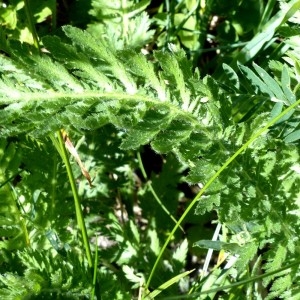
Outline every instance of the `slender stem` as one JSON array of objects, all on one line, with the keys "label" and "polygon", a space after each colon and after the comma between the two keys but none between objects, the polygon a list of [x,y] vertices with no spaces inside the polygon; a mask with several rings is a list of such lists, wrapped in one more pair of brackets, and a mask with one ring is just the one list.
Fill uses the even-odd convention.
[{"label": "slender stem", "polygon": [[[143,164],[141,157],[140,152],[137,152],[137,156],[140,169],[145,180],[147,180],[147,184],[149,188],[149,189],[152,194],[154,198],[161,207],[165,212],[172,220],[176,225],[177,221],[173,215],[172,215],[168,209],[162,202],[156,193],[154,189],[150,180],[149,181],[145,170]],[[184,230],[180,225],[180,229],[184,232]]]},{"label": "slender stem", "polygon": [[57,0],[55,0],[51,8],[52,16],[51,14],[52,24],[52,31],[54,31],[56,29],[57,25]]},{"label": "slender stem", "polygon": [[94,266],[93,281],[91,297],[92,300],[95,298],[95,293],[97,281],[97,274],[98,258],[98,236],[96,236],[95,247],[96,245],[95,252]]},{"label": "slender stem", "polygon": [[300,100],[299,100],[287,108],[281,113],[276,117],[269,121],[266,126],[265,126],[252,135],[250,139],[231,156],[223,165],[208,181],[196,196],[184,212],[181,217],[178,221],[169,235],[158,256],[152,269],[148,279],[145,287],[145,291],[147,291],[150,284],[152,278],[160,260],[161,260],[163,254],[166,248],[173,236],[175,232],[188,214],[192,208],[199,200],[204,193],[217,178],[235,159],[238,156],[247,149],[250,144],[266,131],[270,127],[278,121],[285,115],[294,109],[300,104]]},{"label": "slender stem", "polygon": [[16,176],[20,175],[24,170],[19,170],[18,172],[14,174],[6,180],[4,182],[0,183],[0,189],[8,183],[12,181],[15,177],[16,179]]},{"label": "slender stem", "polygon": [[174,35],[177,35],[178,34],[181,29],[182,31],[182,29],[188,20],[195,12],[195,11],[199,9],[200,5],[200,0],[197,0],[196,3],[192,9],[186,14],[184,18],[181,22],[176,28],[174,32]]},{"label": "slender stem", "polygon": [[57,133],[60,151],[58,152],[61,154],[62,158],[67,170],[67,172],[73,195],[76,213],[77,221],[78,226],[81,231],[84,245],[89,266],[91,268],[93,267],[93,263],[92,258],[89,241],[88,239],[86,227],[84,221],[83,214],[81,209],[81,205],[73,173],[69,160],[64,141],[61,131],[58,131]]},{"label": "slender stem", "polygon": [[[206,290],[200,292],[196,292],[191,294],[176,296],[165,297],[164,299],[167,300],[174,300],[191,299],[195,299],[200,296],[200,295],[209,294],[221,291],[225,291],[239,286],[245,286],[245,285],[262,279],[273,275],[277,275],[278,277],[278,274],[296,266],[300,264],[300,260],[297,260],[281,268],[268,272],[264,274],[249,278],[236,282],[226,285]],[[198,299],[202,299],[202,296],[201,298],[197,298]]]},{"label": "slender stem", "polygon": [[127,10],[126,12],[127,6],[127,2],[126,0],[122,0],[121,2],[122,14],[122,37],[125,42],[125,44],[128,44],[128,34],[129,20]]},{"label": "slender stem", "polygon": [[[74,199],[76,213],[77,221],[78,226],[81,231],[84,245],[85,246],[86,254],[89,266],[92,269],[93,265],[92,257],[89,242],[82,212],[81,207],[80,201],[73,173],[68,157],[63,137],[61,131],[57,131],[58,142],[52,135],[51,138],[56,148],[61,156],[66,167]],[[25,8],[28,24],[28,26],[33,38],[34,46],[40,51],[40,47],[36,30],[32,13],[30,6],[30,0],[24,0]]]},{"label": "slender stem", "polygon": [[24,0],[25,5],[24,6],[26,14],[28,25],[30,31],[32,35],[34,45],[39,52],[40,54],[40,47],[38,39],[38,37],[34,23],[34,21],[32,13],[30,6],[30,1],[28,0]]}]

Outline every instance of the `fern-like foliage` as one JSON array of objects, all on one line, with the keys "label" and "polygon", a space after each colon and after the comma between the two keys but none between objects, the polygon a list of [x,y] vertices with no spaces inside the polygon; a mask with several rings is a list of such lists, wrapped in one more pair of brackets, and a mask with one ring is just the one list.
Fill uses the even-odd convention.
[{"label": "fern-like foliage", "polygon": [[[204,183],[260,128],[265,125],[269,118],[278,115],[283,107],[297,101],[292,78],[296,76],[291,68],[283,67],[279,81],[275,79],[258,66],[254,66],[255,71],[241,65],[242,77],[228,66],[224,67],[229,76],[221,85],[208,76],[201,80],[197,71],[193,72],[191,64],[186,58],[183,51],[178,51],[170,45],[170,52],[154,52],[152,59],[129,49],[117,49],[97,40],[90,34],[69,26],[64,26],[65,37],[44,37],[43,42],[45,55],[32,55],[24,45],[12,46],[8,56],[0,56],[0,102],[1,108],[0,133],[4,137],[27,133],[30,137],[42,139],[57,130],[64,128],[81,132],[93,130],[112,123],[123,135],[121,146],[124,150],[135,149],[148,143],[159,153],[173,152],[181,163],[189,168],[190,172],[186,180],[191,183]],[[196,212],[200,214],[216,209],[220,220],[229,228],[233,238],[247,234],[240,246],[230,250],[239,257],[234,270],[243,276],[245,265],[254,258],[259,249],[263,249],[264,270],[268,272],[280,267],[298,252],[299,223],[296,217],[299,212],[299,152],[296,145],[286,143],[296,141],[297,117],[291,114],[280,120],[268,134],[261,136],[218,177],[198,204]],[[239,106],[240,99],[252,101],[238,118],[242,123],[234,123],[231,110]],[[284,283],[286,289],[297,282],[299,274],[295,271]],[[269,297],[275,297],[281,293],[279,278],[273,282],[274,291]],[[256,117],[252,117],[254,111],[259,112]],[[271,277],[264,284],[271,284]],[[293,132],[295,137],[287,139]]]},{"label": "fern-like foliage", "polygon": [[0,161],[1,165],[0,172],[0,235],[3,240],[0,243],[0,249],[5,249],[9,250],[23,248],[28,242],[28,234],[17,204],[17,197],[13,183],[19,173],[20,155],[18,154],[18,150],[13,143],[7,143],[4,138],[0,140]]},{"label": "fern-like foliage", "polygon": [[26,250],[17,253],[19,260],[26,270],[23,276],[11,273],[7,273],[0,276],[0,281],[5,287],[0,290],[0,294],[3,299],[22,299],[27,298],[36,299],[46,297],[56,299],[62,298],[67,299],[82,298],[86,298],[90,295],[91,287],[90,283],[91,281],[89,273],[84,265],[80,260],[77,253],[70,252],[64,257],[58,253],[47,251],[41,251]]},{"label": "fern-like foliage", "polygon": [[[72,196],[66,184],[68,178],[63,170],[61,173],[61,166],[58,154],[54,150],[54,148],[50,140],[46,139],[42,141],[25,136],[20,136],[17,142],[21,156],[23,173],[20,182],[15,186],[16,193],[22,204],[23,208],[22,212],[26,221],[26,226],[30,234],[31,247],[36,248],[40,248],[49,247],[51,243],[51,238],[49,238],[49,232],[53,232],[53,236],[57,233],[62,243],[72,243],[72,234],[64,229],[72,223],[71,219],[74,213],[72,205]],[[37,155],[41,159],[36,159]],[[64,210],[60,210],[63,205]]]},{"label": "fern-like foliage", "polygon": [[[297,217],[299,210],[299,187],[300,182],[298,145],[290,143],[300,139],[296,129],[299,125],[298,116],[294,111],[279,120],[268,134],[261,136],[216,180],[204,199],[198,206],[197,210],[200,214],[206,209],[218,208],[219,217],[226,225],[234,235],[229,244],[225,244],[221,248],[239,257],[232,272],[241,275],[247,263],[255,258],[259,249],[263,249],[262,259],[267,262],[261,267],[268,273],[280,268],[287,262],[293,262],[293,258],[299,251],[299,221]],[[245,140],[249,139],[252,133],[266,124],[268,118],[278,116],[285,105],[290,105],[296,101],[295,93],[291,92],[297,84],[291,79],[298,75],[285,65],[281,65],[281,71],[277,80],[272,78],[265,70],[254,64],[255,72],[244,66],[239,67],[245,77],[239,80],[240,76],[227,66],[223,66],[229,77],[231,91],[241,91],[245,93],[232,95],[233,103],[242,111],[239,101],[248,109],[240,119],[249,121],[241,123],[233,129],[227,126],[222,145],[228,150],[235,151],[234,148],[241,146]],[[297,266],[291,267],[292,272],[282,274],[276,278],[268,277],[263,280],[263,286],[271,286],[270,293],[267,299],[273,299],[281,295],[286,290],[290,291],[285,295],[298,295],[298,291],[292,284],[298,280],[299,274],[296,270]],[[205,176],[195,170],[189,175],[193,181],[203,181]],[[256,111],[260,111],[259,115],[250,122],[249,118]],[[252,100],[246,106],[244,99]],[[232,242],[241,244],[233,247]],[[217,274],[220,280],[224,275]],[[218,156],[213,162],[218,162]],[[241,240],[236,240],[239,235]],[[269,109],[272,113],[266,113]],[[216,168],[214,164],[210,168]],[[274,61],[270,64],[274,66]]]},{"label": "fern-like foliage", "polygon": [[108,2],[101,0],[96,1],[92,1],[92,8],[90,13],[95,19],[95,24],[89,24],[88,29],[89,32],[96,37],[101,39],[111,45],[113,45],[118,49],[123,49],[127,47],[132,48],[141,48],[151,39],[154,33],[154,30],[149,30],[150,24],[150,20],[145,10],[151,1],[147,0],[139,1],[125,1],[116,0]]},{"label": "fern-like foliage", "polygon": [[[217,114],[212,118],[212,112],[217,112],[217,104],[210,104],[214,97],[218,101],[217,85],[209,77],[206,84],[200,83],[198,74],[192,74],[190,64],[186,59],[182,51],[171,53],[155,53],[156,64],[151,64],[144,55],[128,51],[115,51],[96,41],[92,36],[77,29],[68,26],[63,29],[74,45],[72,46],[55,37],[44,38],[43,42],[46,48],[58,62],[53,62],[48,56],[29,56],[21,47],[12,51],[14,62],[1,56],[3,77],[0,102],[3,108],[3,113],[1,133],[5,136],[26,132],[36,136],[42,136],[63,127],[70,126],[78,130],[95,129],[109,122],[126,131],[127,135],[122,144],[123,149],[134,148],[153,140],[153,147],[159,152],[168,152],[188,139],[191,133],[202,132],[203,139],[211,139],[214,134],[209,126],[213,123],[213,118],[223,121]],[[162,69],[157,73],[156,68]],[[207,103],[202,105],[201,100]],[[21,79],[24,84],[20,85]]]}]

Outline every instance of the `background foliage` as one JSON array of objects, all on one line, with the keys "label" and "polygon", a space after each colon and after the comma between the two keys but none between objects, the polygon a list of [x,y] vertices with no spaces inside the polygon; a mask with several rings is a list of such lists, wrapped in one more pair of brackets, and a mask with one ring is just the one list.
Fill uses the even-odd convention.
[{"label": "background foliage", "polygon": [[[198,1],[79,1],[16,1],[1,1],[0,62],[0,162],[0,251],[1,255],[0,294],[3,299],[152,299],[156,298],[229,299],[297,299],[299,295],[299,158],[299,75],[299,1]],[[92,179],[92,188],[83,175],[87,176],[75,155],[70,155],[71,172],[64,156],[61,129],[65,130]]]}]

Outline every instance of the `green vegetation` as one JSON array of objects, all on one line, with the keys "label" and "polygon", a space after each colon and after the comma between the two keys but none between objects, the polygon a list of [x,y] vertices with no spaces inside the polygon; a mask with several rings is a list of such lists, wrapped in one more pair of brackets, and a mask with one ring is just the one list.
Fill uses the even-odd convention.
[{"label": "green vegetation", "polygon": [[102,1],[15,0],[0,2],[0,224],[0,299],[299,299],[300,209],[300,166],[299,159],[300,119],[299,115],[300,43],[300,1],[247,0],[221,1],[206,0],[166,1]]}]

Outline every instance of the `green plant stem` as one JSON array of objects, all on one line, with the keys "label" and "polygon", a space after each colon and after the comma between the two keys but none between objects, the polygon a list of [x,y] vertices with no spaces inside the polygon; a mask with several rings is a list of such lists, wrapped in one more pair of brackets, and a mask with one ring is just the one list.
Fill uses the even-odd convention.
[{"label": "green plant stem", "polygon": [[194,6],[188,13],[181,22],[176,28],[174,34],[175,35],[177,35],[182,28],[183,28],[185,24],[188,20],[195,12],[196,10],[200,9],[200,0],[197,0]]},{"label": "green plant stem", "polygon": [[93,281],[92,286],[91,299],[93,300],[95,296],[95,293],[97,281],[97,274],[98,258],[98,236],[96,236],[95,249],[95,253],[94,266],[93,271],[94,269],[93,276]]},{"label": "green plant stem", "polygon": [[163,298],[169,300],[174,299],[182,299],[187,298],[194,299],[199,296],[204,294],[208,294],[216,292],[228,290],[238,286],[242,286],[255,281],[260,280],[267,277],[278,274],[278,273],[283,272],[291,268],[300,264],[300,260],[298,260],[288,265],[270,272],[243,280],[227,285],[218,287],[203,291],[191,294],[185,295],[167,297]]},{"label": "green plant stem", "polygon": [[57,172],[58,154],[56,152],[53,157],[52,177],[52,178],[56,179],[51,182],[51,194],[49,195],[51,200],[49,204],[49,209],[51,217],[51,220],[53,220],[54,216],[55,202],[57,193],[56,184],[57,173]]},{"label": "green plant stem", "polygon": [[57,0],[55,0],[53,6],[51,8],[52,13],[51,17],[52,25],[52,30],[54,31],[57,27]]},{"label": "green plant stem", "polygon": [[6,185],[6,184],[10,182],[15,178],[17,178],[15,177],[19,175],[25,170],[20,170],[20,171],[14,174],[6,180],[4,182],[0,183],[0,188],[1,188]]},{"label": "green plant stem", "polygon": [[38,39],[38,37],[35,26],[34,25],[34,21],[32,13],[30,6],[30,1],[28,0],[24,0],[24,7],[26,14],[29,29],[32,35],[34,45],[39,52],[40,54],[40,47]]},{"label": "green plant stem", "polygon": [[252,136],[247,142],[234,153],[224,164],[208,181],[196,196],[184,212],[181,217],[178,221],[169,235],[158,256],[155,262],[148,279],[146,283],[145,290],[147,291],[149,287],[151,280],[158,265],[166,248],[173,236],[175,232],[188,214],[192,208],[201,197],[204,193],[216,179],[235,159],[239,155],[246,150],[249,145],[261,135],[270,127],[278,121],[285,115],[295,108],[300,104],[300,100],[299,100],[287,108],[281,113],[276,117],[269,121],[266,126],[265,126],[259,130],[254,134]]},{"label": "green plant stem", "polygon": [[[129,21],[128,14],[126,13],[122,13],[122,36],[124,40],[128,41],[128,31]],[[123,11],[125,11],[127,6],[127,2],[126,0],[122,0],[121,4],[122,10]]]},{"label": "green plant stem", "polygon": [[75,180],[71,166],[69,160],[63,137],[61,131],[58,131],[57,134],[59,145],[58,145],[60,150],[59,152],[66,167],[67,172],[73,195],[76,213],[77,221],[78,226],[81,231],[83,240],[83,243],[86,251],[86,255],[88,262],[89,267],[92,268],[93,264],[89,241],[88,238],[86,227],[84,221],[83,214],[81,209],[81,205],[76,185]]},{"label": "green plant stem", "polygon": [[[141,170],[143,176],[146,181],[147,179],[147,184],[149,188],[149,189],[152,194],[154,198],[161,207],[165,212],[172,220],[176,225],[177,221],[170,212],[167,208],[162,202],[154,190],[150,180],[148,180],[146,172],[144,168],[140,153],[139,151],[137,154],[137,155],[139,166]],[[180,229],[184,232],[184,230],[180,225]]]},{"label": "green plant stem", "polygon": [[165,4],[167,17],[166,28],[167,35],[166,36],[166,46],[169,42],[170,35],[169,32],[171,28],[172,27],[170,13],[171,15],[170,6],[170,2],[169,0],[165,0]]},{"label": "green plant stem", "polygon": [[[21,202],[19,200],[17,193],[15,189],[11,183],[9,183],[9,188],[8,186],[4,187],[7,188],[9,191],[16,204],[17,202],[20,207],[20,211],[19,209],[16,209],[17,218],[19,221],[22,228],[24,235],[25,246],[30,246],[30,239],[28,231],[25,220],[22,216],[22,215],[25,211],[23,206]],[[23,212],[22,213],[20,212],[21,208]],[[20,172],[16,174],[19,174],[23,172]],[[2,186],[0,187],[1,189],[2,187]]]}]

